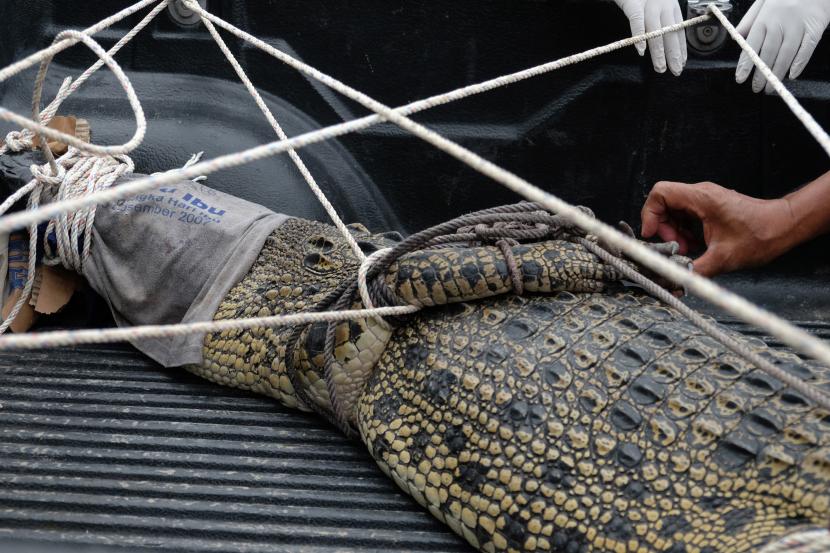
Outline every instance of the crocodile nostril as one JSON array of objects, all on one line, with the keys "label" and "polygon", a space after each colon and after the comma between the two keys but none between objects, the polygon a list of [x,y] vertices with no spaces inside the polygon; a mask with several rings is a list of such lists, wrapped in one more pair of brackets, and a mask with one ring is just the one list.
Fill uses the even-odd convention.
[{"label": "crocodile nostril", "polygon": [[304,266],[311,268],[317,268],[317,264],[318,265],[323,257],[318,253],[313,253],[306,255],[303,261]]},{"label": "crocodile nostril", "polygon": [[303,260],[303,266],[310,271],[316,274],[327,274],[340,268],[341,264],[324,254],[316,252],[313,252],[306,255]]},{"label": "crocodile nostril", "polygon": [[334,247],[334,243],[330,240],[323,236],[317,236],[309,240],[309,244],[313,247],[325,252],[331,251]]}]

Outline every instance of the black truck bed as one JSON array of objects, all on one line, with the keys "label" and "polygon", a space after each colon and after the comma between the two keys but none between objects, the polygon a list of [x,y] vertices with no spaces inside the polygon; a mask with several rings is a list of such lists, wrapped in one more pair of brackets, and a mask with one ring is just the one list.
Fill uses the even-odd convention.
[{"label": "black truck bed", "polygon": [[[273,401],[206,383],[182,371],[158,367],[127,346],[114,346],[0,354],[0,551],[278,551],[285,550],[470,551],[469,547],[403,493],[381,473],[360,443],[349,442],[317,418],[285,409]],[[756,95],[734,84],[735,45],[708,56],[692,55],[682,78],[658,75],[630,49],[416,116],[418,120],[573,203],[588,205],[607,222],[623,219],[636,225],[644,196],[656,180],[714,181],[758,197],[777,197],[828,169],[826,156],[777,98]],[[391,1],[333,2],[326,0],[208,0],[209,10],[388,104],[399,105],[626,37],[629,24],[612,2],[596,0]],[[207,158],[274,140],[274,135],[203,28],[180,29],[164,14],[117,56],[134,83],[148,116],[148,136],[133,158],[143,174],[181,166],[193,153],[204,149]],[[518,200],[514,195],[391,125],[384,125],[300,152],[347,222],[361,221],[374,230],[416,231],[467,211]],[[797,250],[769,268],[723,279],[730,288],[826,337],[830,337],[830,242],[823,240]],[[249,47],[228,40],[289,135],[364,115],[364,111]],[[68,3],[46,0],[0,0],[0,67],[49,44],[59,30],[86,27],[133,2],[125,0]],[[212,175],[206,184],[292,215],[321,219],[325,216],[285,155]],[[118,84],[103,70],[66,103],[66,111],[90,118],[96,143],[123,143],[134,129]],[[830,127],[830,40],[825,40],[793,90],[822,125]],[[88,327],[111,323],[102,304],[86,295],[74,300],[71,312],[51,325]],[[77,75],[95,59],[79,46],[59,55],[50,73],[45,97],[50,100],[64,75]],[[0,105],[28,113],[34,70],[0,85]],[[140,19],[133,17],[96,37],[107,48]],[[751,2],[738,0],[735,20]],[[12,128],[0,124],[0,138]]]},{"label": "black truck bed", "polygon": [[318,418],[280,407],[275,401],[207,383],[181,370],[161,368],[130,347],[92,348],[0,355],[0,551],[17,551],[10,540],[62,545],[69,551],[85,545],[103,551],[129,546],[133,550],[265,552],[279,550],[469,551],[468,546],[398,489],[377,467],[361,443],[348,440]]}]

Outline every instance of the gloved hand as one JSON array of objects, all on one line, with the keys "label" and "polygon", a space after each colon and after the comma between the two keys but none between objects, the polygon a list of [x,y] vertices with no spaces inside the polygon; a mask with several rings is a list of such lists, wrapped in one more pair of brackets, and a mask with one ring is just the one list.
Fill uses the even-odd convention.
[{"label": "gloved hand", "polygon": [[[783,79],[788,70],[790,79],[797,78],[808,63],[830,21],[830,0],[757,0],[742,20],[737,29],[779,78]],[[747,54],[743,53],[737,66],[736,81],[743,84],[755,66]],[[757,93],[766,87],[768,93],[773,90],[764,76],[756,70],[752,85],[753,91]]]},{"label": "gloved hand", "polygon": [[[629,19],[632,33],[635,36],[660,29],[662,27],[682,22],[683,18],[678,0],[614,0]],[[687,47],[685,33],[681,30],[647,41],[655,70],[659,73],[664,73],[667,66],[674,75],[680,75],[687,61]],[[646,46],[641,41],[636,47],[640,55],[644,55]]]}]

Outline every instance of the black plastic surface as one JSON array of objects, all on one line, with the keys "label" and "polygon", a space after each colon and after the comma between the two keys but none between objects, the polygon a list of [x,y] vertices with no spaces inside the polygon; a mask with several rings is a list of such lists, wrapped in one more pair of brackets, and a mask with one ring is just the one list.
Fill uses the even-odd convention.
[{"label": "black plastic surface", "polygon": [[462,552],[470,548],[407,496],[382,474],[361,444],[347,440],[318,418],[285,408],[265,398],[213,385],[179,369],[163,369],[128,347],[41,351],[24,355],[0,353],[0,552],[17,552],[20,541],[39,546],[39,551],[77,551],[80,546],[97,546],[93,551],[135,551],[240,552],[349,550]]},{"label": "black plastic surface", "polygon": [[[90,550],[265,551],[318,549],[468,551],[468,547],[401,493],[381,474],[360,445],[347,442],[316,419],[284,410],[272,401],[217,387],[176,371],[159,369],[128,348],[86,348],[0,356],[0,551],[69,551]],[[713,56],[691,58],[682,78],[657,74],[630,49],[418,115],[417,120],[572,202],[587,205],[609,223],[624,219],[636,225],[644,196],[656,180],[715,181],[759,197],[779,196],[830,168],[825,155],[779,100],[733,84],[737,48],[731,44]],[[324,0],[208,0],[208,9],[389,105],[398,105],[626,37],[628,23],[612,2],[585,0],[500,0],[331,2]],[[144,103],[150,128],[144,144],[133,156],[141,173],[180,167],[197,150],[211,157],[273,140],[273,134],[203,28],[180,30],[164,14],[118,56]],[[375,229],[418,230],[466,211],[517,200],[515,196],[442,153],[388,124],[300,152],[347,221],[360,221]],[[723,278],[728,287],[828,338],[830,311],[828,240],[807,245],[766,269]],[[290,135],[366,114],[365,110],[247,46],[227,40]],[[0,0],[0,66],[46,45],[62,28],[83,28],[129,4],[129,0],[66,3],[42,0]],[[324,219],[324,214],[284,155],[211,175],[208,184],[293,215]],[[103,70],[66,103],[66,111],[91,119],[96,143],[122,142],[132,134],[133,121],[116,81]],[[830,40],[823,41],[806,72],[791,88],[821,124],[830,128]],[[64,75],[77,73],[95,60],[82,46],[58,55],[45,97],[51,98]],[[26,113],[29,108],[33,70],[0,85],[0,105]],[[98,326],[104,313],[100,305],[78,297],[72,307],[86,324]],[[111,46],[139,16],[97,36],[104,46]],[[736,21],[751,2],[740,0],[734,17]]]}]

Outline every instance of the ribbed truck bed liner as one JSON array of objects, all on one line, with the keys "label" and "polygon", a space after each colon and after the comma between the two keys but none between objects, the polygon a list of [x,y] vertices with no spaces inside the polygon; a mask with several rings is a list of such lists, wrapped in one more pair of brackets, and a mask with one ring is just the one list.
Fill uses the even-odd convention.
[{"label": "ribbed truck bed liner", "polygon": [[377,467],[361,443],[349,441],[318,418],[283,408],[275,401],[205,382],[181,370],[163,369],[128,347],[88,347],[0,355],[0,551],[20,551],[24,543],[34,551],[83,551],[141,550],[249,552],[292,550],[470,551],[469,547],[402,492]]},{"label": "ribbed truck bed liner", "polygon": [[[0,354],[0,551],[140,551],[145,550],[246,552],[323,550],[468,552],[472,549],[398,489],[377,467],[360,442],[351,442],[318,418],[283,408],[276,401],[205,382],[182,370],[163,369],[129,347],[86,347],[72,349]],[[830,325],[804,322],[801,326],[826,339],[830,336]],[[729,326],[779,345],[742,324],[727,322]]]}]

